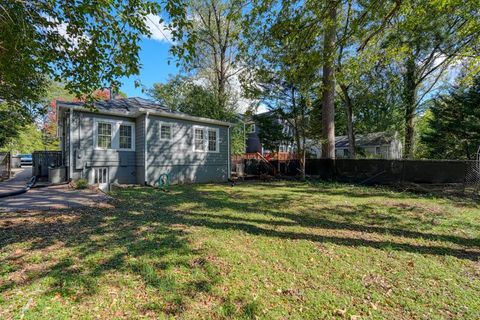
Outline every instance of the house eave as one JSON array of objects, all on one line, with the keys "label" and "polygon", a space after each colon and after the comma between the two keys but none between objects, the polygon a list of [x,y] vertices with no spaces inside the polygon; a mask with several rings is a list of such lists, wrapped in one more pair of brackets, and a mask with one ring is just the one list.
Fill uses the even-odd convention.
[{"label": "house eave", "polygon": [[139,112],[129,112],[127,113],[123,112],[105,111],[92,109],[79,106],[64,105],[59,103],[57,106],[59,108],[72,109],[76,111],[79,111],[92,113],[102,115],[111,115],[115,116],[132,118],[136,118],[143,113]]},{"label": "house eave", "polygon": [[108,111],[96,110],[79,106],[64,105],[60,103],[56,106],[59,108],[63,108],[68,109],[72,108],[74,110],[93,113],[101,115],[108,115],[124,117],[132,118],[136,118],[139,116],[148,112],[149,115],[158,116],[169,118],[201,123],[217,125],[227,127],[231,127],[235,125],[228,122],[206,118],[201,117],[197,117],[184,114],[177,114],[166,112],[158,111],[154,111],[147,109],[143,108],[139,108],[137,112],[122,112]]},{"label": "house eave", "polygon": [[222,126],[229,127],[233,126],[233,124],[228,122],[206,118],[201,117],[197,117],[184,114],[177,114],[159,111],[152,111],[147,109],[141,108],[139,108],[139,112],[144,114],[148,112],[151,115],[156,116],[160,116],[162,117],[189,121],[202,123],[211,124]]}]

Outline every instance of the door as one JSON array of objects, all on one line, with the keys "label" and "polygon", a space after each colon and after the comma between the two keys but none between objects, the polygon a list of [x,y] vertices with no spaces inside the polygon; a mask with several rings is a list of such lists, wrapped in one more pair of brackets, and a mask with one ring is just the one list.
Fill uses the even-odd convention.
[{"label": "door", "polygon": [[109,180],[108,169],[107,167],[104,167],[100,168],[95,168],[94,171],[94,184],[98,185],[99,189],[103,191],[108,191],[109,187]]}]

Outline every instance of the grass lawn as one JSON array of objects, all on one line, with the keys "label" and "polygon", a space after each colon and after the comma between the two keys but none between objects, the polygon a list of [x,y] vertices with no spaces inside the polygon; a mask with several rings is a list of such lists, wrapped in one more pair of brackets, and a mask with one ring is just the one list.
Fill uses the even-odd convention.
[{"label": "grass lawn", "polygon": [[72,211],[20,213],[8,213],[0,215],[0,319],[149,318],[215,319],[221,318],[300,319],[480,319],[480,207],[473,202],[432,198],[380,189],[334,184],[284,183],[252,183],[235,186],[215,185],[175,186],[168,193],[146,187],[115,190],[110,208],[88,208]]}]

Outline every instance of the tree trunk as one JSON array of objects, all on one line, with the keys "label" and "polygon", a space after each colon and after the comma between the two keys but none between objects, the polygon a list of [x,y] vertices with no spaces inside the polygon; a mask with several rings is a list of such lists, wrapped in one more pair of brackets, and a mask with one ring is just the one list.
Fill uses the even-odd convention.
[{"label": "tree trunk", "polygon": [[406,71],[404,77],[404,86],[403,101],[405,109],[405,141],[403,157],[407,159],[413,158],[415,133],[414,128],[414,120],[416,108],[417,91],[416,76],[416,69],[415,58],[413,54],[406,60]]},{"label": "tree trunk", "polygon": [[340,85],[342,91],[344,96],[345,109],[347,122],[347,130],[349,158],[354,159],[356,158],[355,150],[356,148],[355,142],[355,138],[353,124],[353,104],[348,92],[348,87],[344,85]]},{"label": "tree trunk", "polygon": [[334,55],[336,48],[336,29],[337,7],[337,3],[332,3],[329,12],[328,24],[325,31],[324,46],[324,57],[325,61],[323,67],[323,81],[322,114],[322,158],[335,159],[335,131],[334,118],[335,112],[334,108],[335,90],[335,78]]},{"label": "tree trunk", "polygon": [[301,157],[300,161],[301,167],[302,180],[305,180],[306,176],[306,149],[305,147],[306,143],[306,139],[304,134],[303,139],[303,144]]}]

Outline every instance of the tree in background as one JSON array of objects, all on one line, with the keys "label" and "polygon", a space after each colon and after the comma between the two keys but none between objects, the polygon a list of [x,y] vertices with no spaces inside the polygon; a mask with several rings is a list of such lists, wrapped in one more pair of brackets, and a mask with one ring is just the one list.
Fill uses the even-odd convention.
[{"label": "tree in background", "polygon": [[245,0],[187,0],[188,25],[184,30],[184,38],[178,39],[177,43],[172,48],[172,53],[178,57],[182,66],[188,71],[194,72],[197,79],[203,80],[214,94],[216,100],[216,104],[225,109],[230,109],[235,102],[237,88],[235,79],[240,69],[240,63],[238,55],[238,49],[242,42],[240,38],[242,11],[246,4]]},{"label": "tree in background", "polygon": [[38,151],[45,150],[46,146],[44,143],[44,138],[40,129],[37,124],[33,123],[29,123],[21,127],[18,134],[14,137],[8,140],[8,141],[4,146],[0,148],[1,151],[6,151],[14,153],[30,154],[34,151]]},{"label": "tree in background", "polygon": [[196,83],[192,78],[184,76],[176,76],[171,78],[165,83],[156,83],[149,91],[150,96],[163,105],[170,109],[180,111],[195,116],[205,117],[220,120],[231,121],[235,114],[235,108],[227,108],[220,105],[214,92],[207,87]]},{"label": "tree in background", "polygon": [[463,86],[458,86],[452,89],[449,94],[440,95],[432,101],[432,105],[430,109],[431,115],[428,121],[428,126],[422,134],[421,139],[426,148],[426,154],[428,158],[445,159],[474,159],[480,144],[480,76],[476,76],[473,85],[467,87]]},{"label": "tree in background", "polygon": [[[401,79],[395,71],[391,69],[391,65],[384,65],[379,63],[363,74],[356,80],[349,82],[347,96],[352,109],[352,125],[354,134],[365,134],[375,132],[386,132],[390,133],[401,132],[403,128],[403,109],[401,97],[399,93],[401,88]],[[347,135],[349,129],[348,128],[347,112],[340,112],[336,114],[336,135]],[[340,99],[337,103],[346,107],[345,96],[341,89],[337,87],[339,91],[338,95]],[[339,79],[340,83],[344,79]]]},{"label": "tree in background", "polygon": [[232,154],[241,154],[245,153],[244,127],[236,113],[236,107],[226,107],[219,104],[216,94],[211,90],[203,85],[199,84],[193,79],[189,77],[178,75],[170,78],[166,83],[158,83],[154,84],[152,89],[149,90],[149,95],[161,104],[170,109],[186,113],[193,116],[203,117],[225,121],[235,124],[231,129],[231,140]]},{"label": "tree in background", "polygon": [[402,75],[402,84],[401,93],[404,116],[404,133],[405,137],[404,150],[404,158],[413,158],[415,134],[414,122],[417,112],[421,110],[425,99],[436,86],[451,66],[462,60],[469,59],[478,61],[478,47],[480,39],[480,20],[477,1],[465,1],[447,0],[445,1],[402,1],[396,16],[386,25],[385,35],[379,39],[388,50],[395,53],[397,57],[392,63],[398,63],[397,72]]},{"label": "tree in background", "polygon": [[24,108],[16,104],[12,106],[5,102],[0,102],[0,148],[4,147],[13,139],[18,136],[20,132],[23,127],[32,123],[33,119],[32,114],[29,109]]},{"label": "tree in background", "polygon": [[293,138],[288,136],[284,133],[284,126],[278,121],[282,121],[280,116],[274,113],[268,113],[266,114],[254,115],[253,118],[255,122],[259,129],[259,133],[258,135],[261,143],[264,148],[273,152],[279,152],[280,145],[287,143]]},{"label": "tree in background", "polygon": [[[249,66],[242,74],[242,82],[246,93],[249,98],[257,101],[268,109],[276,114],[292,128],[292,137],[300,159],[302,176],[305,172],[306,140],[311,136],[311,113],[313,109],[313,102],[316,98],[320,80],[318,73],[318,67],[320,63],[317,44],[315,40],[315,33],[302,33],[308,20],[308,16],[299,14],[295,6],[284,2],[281,10],[277,10],[266,3],[259,3],[259,10],[246,17],[244,38],[246,45],[244,49],[245,63]],[[264,22],[270,20],[270,25]]]}]

